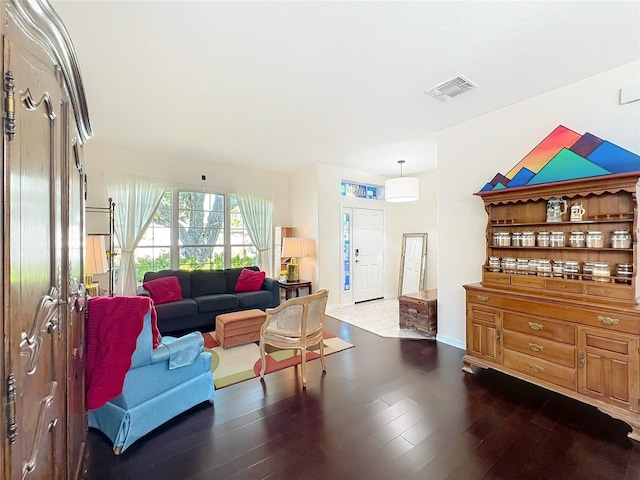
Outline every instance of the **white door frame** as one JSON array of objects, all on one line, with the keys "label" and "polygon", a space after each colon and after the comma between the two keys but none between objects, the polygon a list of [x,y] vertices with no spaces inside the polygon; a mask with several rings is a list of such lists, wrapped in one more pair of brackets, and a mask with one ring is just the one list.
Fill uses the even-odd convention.
[{"label": "white door frame", "polygon": [[[381,254],[382,258],[380,264],[382,270],[380,274],[380,281],[382,285],[382,289],[380,297],[384,298],[385,290],[385,279],[386,281],[385,268],[386,246],[384,231],[384,209],[376,208],[353,207],[342,204],[340,206],[340,230],[339,234],[340,256],[340,276],[339,280],[340,288],[340,304],[345,305],[354,304],[354,274],[355,256],[353,240],[353,230],[354,214],[356,210],[370,210],[378,212],[382,215],[383,226],[382,230],[382,249]],[[349,289],[345,289],[345,263],[348,261]],[[349,215],[348,226],[345,226],[345,215]],[[348,248],[345,248],[345,237],[349,242]]]}]

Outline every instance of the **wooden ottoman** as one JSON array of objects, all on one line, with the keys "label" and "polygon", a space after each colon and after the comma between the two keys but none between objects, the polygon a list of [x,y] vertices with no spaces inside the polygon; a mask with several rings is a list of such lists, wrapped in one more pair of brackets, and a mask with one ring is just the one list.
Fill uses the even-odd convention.
[{"label": "wooden ottoman", "polygon": [[428,338],[435,339],[437,332],[437,289],[430,290],[403,295],[399,297],[399,324],[400,328],[414,329],[423,334]]},{"label": "wooden ottoman", "polygon": [[217,341],[223,348],[227,348],[238,345],[259,341],[260,335],[260,330],[266,318],[266,313],[258,309],[247,310],[218,315],[216,318],[216,324],[215,337]]}]

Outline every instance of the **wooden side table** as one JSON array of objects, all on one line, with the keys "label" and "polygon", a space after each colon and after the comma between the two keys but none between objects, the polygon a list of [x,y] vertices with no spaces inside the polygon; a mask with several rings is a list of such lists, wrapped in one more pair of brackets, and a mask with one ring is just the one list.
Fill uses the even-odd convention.
[{"label": "wooden side table", "polygon": [[437,332],[437,288],[425,291],[406,294],[399,297],[399,324],[400,328],[414,329],[423,334],[428,338],[435,339]]},{"label": "wooden side table", "polygon": [[308,294],[312,294],[312,282],[310,281],[298,280],[300,281],[294,281],[278,282],[280,288],[285,290],[285,300],[291,299],[291,294],[294,290],[296,293],[296,297],[300,297],[300,289],[304,288],[308,289]]}]

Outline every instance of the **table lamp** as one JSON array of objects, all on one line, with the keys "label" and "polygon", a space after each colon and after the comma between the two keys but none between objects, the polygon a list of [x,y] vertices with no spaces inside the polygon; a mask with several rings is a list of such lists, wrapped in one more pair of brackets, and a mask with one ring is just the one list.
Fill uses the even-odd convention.
[{"label": "table lamp", "polygon": [[87,293],[92,296],[98,296],[99,290],[99,284],[93,282],[93,274],[101,274],[109,271],[109,265],[106,257],[105,240],[103,236],[97,235],[88,235],[87,237],[85,257],[85,282]]},{"label": "table lamp", "polygon": [[282,253],[282,257],[290,257],[290,262],[287,266],[287,275],[288,281],[299,281],[299,265],[297,262],[297,258],[306,256],[304,241],[304,238],[292,237],[283,237]]}]

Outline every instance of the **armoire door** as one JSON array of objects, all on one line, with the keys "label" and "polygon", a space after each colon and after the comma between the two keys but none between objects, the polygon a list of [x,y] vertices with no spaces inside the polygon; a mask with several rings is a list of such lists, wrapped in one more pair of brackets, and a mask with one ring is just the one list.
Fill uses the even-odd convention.
[{"label": "armoire door", "polygon": [[9,17],[3,39],[3,52],[5,103],[5,118],[15,118],[15,125],[4,125],[4,201],[3,222],[4,266],[3,270],[4,306],[3,326],[5,337],[5,371],[11,400],[9,426],[7,436],[5,475],[7,479],[25,479],[44,480],[69,478],[67,439],[67,370],[68,300],[65,296],[70,278],[66,250],[68,228],[62,225],[68,215],[65,204],[67,195],[63,188],[66,149],[65,138],[69,133],[68,125],[69,117],[60,71],[37,43],[21,33],[20,29]]}]

